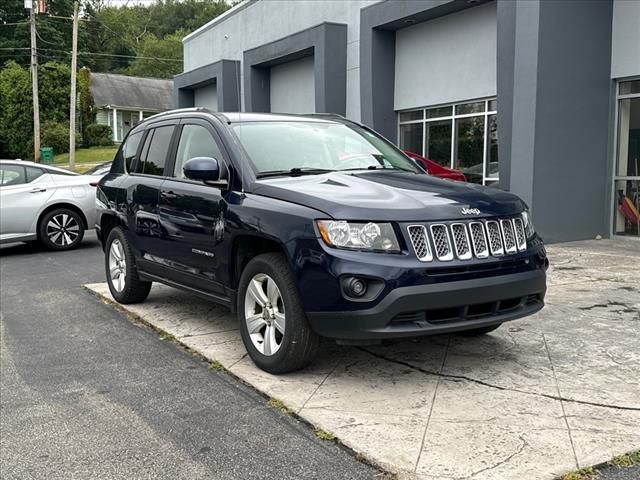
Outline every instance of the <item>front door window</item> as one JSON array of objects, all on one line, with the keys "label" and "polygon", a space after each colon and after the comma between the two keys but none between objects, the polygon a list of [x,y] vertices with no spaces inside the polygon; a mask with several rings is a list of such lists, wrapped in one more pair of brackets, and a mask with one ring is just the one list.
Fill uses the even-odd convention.
[{"label": "front door window", "polygon": [[617,155],[614,182],[614,233],[620,235],[629,235],[640,236],[640,80],[619,82],[618,98]]}]

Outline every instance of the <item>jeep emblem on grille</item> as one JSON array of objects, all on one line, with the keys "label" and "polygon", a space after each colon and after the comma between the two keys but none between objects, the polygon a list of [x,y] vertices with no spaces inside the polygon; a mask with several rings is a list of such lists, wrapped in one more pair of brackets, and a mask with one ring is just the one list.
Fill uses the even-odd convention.
[{"label": "jeep emblem on grille", "polygon": [[479,209],[475,208],[463,208],[462,207],[461,212],[463,215],[478,215],[481,213]]}]

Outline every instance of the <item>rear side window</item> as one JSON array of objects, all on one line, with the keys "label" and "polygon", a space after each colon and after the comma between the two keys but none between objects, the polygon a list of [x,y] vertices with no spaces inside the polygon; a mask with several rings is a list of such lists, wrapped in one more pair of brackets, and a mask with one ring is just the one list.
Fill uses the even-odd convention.
[{"label": "rear side window", "polygon": [[29,183],[40,177],[44,173],[42,169],[34,167],[26,167],[26,182]]},{"label": "rear side window", "polygon": [[24,166],[14,165],[0,165],[0,186],[7,186],[18,185],[26,183],[25,170]]},{"label": "rear side window", "polygon": [[136,166],[136,173],[161,176],[164,172],[164,168],[167,158],[174,126],[170,125],[155,128],[149,131],[141,156]]},{"label": "rear side window", "polygon": [[122,154],[124,158],[126,169],[127,172],[131,171],[131,166],[135,158],[142,136],[142,132],[138,132],[129,136],[122,149]]}]

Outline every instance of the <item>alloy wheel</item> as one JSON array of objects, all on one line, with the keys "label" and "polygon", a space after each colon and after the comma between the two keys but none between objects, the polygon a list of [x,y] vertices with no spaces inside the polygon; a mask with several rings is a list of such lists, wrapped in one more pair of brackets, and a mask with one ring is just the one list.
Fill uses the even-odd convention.
[{"label": "alloy wheel", "polygon": [[274,280],[270,276],[261,273],[254,276],[249,283],[245,296],[245,321],[252,343],[259,352],[266,356],[272,356],[278,351],[283,342],[285,330],[285,312],[281,292]]},{"label": "alloy wheel", "polygon": [[109,252],[109,273],[112,285],[117,292],[122,292],[125,287],[126,277],[126,260],[122,243],[116,238],[111,244]]},{"label": "alloy wheel", "polygon": [[60,214],[53,216],[46,225],[46,235],[53,244],[64,247],[72,244],[77,240],[80,233],[80,226],[76,218],[66,213],[60,213]]}]

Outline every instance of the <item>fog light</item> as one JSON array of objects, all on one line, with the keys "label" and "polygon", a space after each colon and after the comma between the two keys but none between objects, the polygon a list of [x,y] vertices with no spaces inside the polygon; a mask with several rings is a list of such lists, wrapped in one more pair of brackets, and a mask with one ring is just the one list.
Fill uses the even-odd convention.
[{"label": "fog light", "polygon": [[366,281],[361,279],[355,278],[351,278],[347,283],[347,291],[350,296],[357,297],[361,297],[365,294],[367,290],[367,286]]}]

